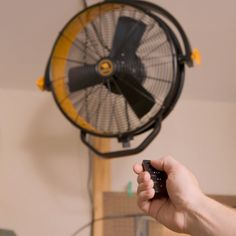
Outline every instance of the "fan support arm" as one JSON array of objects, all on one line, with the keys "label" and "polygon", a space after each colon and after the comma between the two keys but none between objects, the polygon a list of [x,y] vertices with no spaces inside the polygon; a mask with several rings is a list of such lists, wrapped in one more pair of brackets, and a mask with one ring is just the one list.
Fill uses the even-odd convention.
[{"label": "fan support arm", "polygon": [[137,154],[143,151],[154,139],[157,136],[161,129],[161,121],[159,118],[154,125],[152,132],[148,135],[148,136],[138,147],[131,149],[119,151],[109,152],[102,152],[92,145],[91,145],[87,139],[87,134],[89,134],[84,131],[81,131],[81,139],[85,145],[91,149],[94,153],[106,159],[112,158],[116,158],[121,157],[133,155]]}]

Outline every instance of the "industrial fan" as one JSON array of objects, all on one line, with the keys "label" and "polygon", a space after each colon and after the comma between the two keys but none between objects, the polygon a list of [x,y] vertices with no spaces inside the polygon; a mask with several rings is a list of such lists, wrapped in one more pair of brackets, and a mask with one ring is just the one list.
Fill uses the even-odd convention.
[{"label": "industrial fan", "polygon": [[[45,76],[38,83],[41,88],[51,91],[60,110],[75,126],[81,129],[81,137],[84,143],[96,153],[104,157],[117,157],[135,154],[143,150],[156,136],[160,130],[162,120],[171,112],[179,97],[183,86],[185,65],[193,66],[194,59],[197,63],[200,59],[198,51],[192,52],[186,35],[177,20],[169,13],[157,5],[142,1],[112,1],[114,0],[93,5],[85,9],[72,18],[61,31],[52,50],[46,70]],[[135,148],[128,148],[118,151],[102,153],[93,146],[88,140],[87,134],[105,138],[116,138],[126,146],[134,137],[150,130],[150,132],[140,145]]]}]

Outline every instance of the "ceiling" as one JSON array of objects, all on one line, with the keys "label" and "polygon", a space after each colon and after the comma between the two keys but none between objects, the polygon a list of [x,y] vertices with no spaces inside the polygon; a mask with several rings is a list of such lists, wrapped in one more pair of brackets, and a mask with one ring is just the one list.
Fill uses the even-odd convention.
[{"label": "ceiling", "polygon": [[[191,42],[192,46],[200,49],[202,54],[203,60],[202,65],[187,70],[185,88],[184,86],[183,98],[188,99],[199,99],[229,102],[236,102],[236,29],[235,25],[236,19],[236,0],[215,1],[211,0],[199,1],[180,0],[176,1],[168,0],[156,0],[155,2],[167,9],[179,20],[187,33]],[[13,89],[36,90],[35,83],[36,79],[43,74],[50,51],[54,41],[63,26],[81,7],[81,0],[43,0],[39,1],[25,0],[19,1],[1,1],[0,6],[0,28],[2,28],[0,50],[1,54],[0,63],[0,69],[1,73],[0,82],[0,89]]]}]

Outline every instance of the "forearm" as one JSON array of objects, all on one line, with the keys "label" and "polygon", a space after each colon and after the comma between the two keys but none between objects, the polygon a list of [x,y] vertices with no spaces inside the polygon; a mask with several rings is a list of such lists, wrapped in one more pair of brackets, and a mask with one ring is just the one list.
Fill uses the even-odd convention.
[{"label": "forearm", "polygon": [[225,206],[205,196],[204,196],[198,204],[192,209],[188,215],[187,219],[189,227],[189,233],[193,236],[220,236],[224,235],[231,236],[236,236],[236,211]]}]

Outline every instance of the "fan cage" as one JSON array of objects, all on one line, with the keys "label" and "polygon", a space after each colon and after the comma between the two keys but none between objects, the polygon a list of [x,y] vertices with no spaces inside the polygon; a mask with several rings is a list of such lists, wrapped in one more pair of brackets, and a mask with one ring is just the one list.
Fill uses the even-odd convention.
[{"label": "fan cage", "polygon": [[[148,14],[140,8],[131,4],[101,3],[88,8],[74,17],[65,27],[57,40],[51,55],[50,66],[50,81],[52,85],[52,90],[57,103],[64,114],[73,124],[86,131],[93,134],[110,137],[139,132],[149,127],[166,108],[166,101],[173,97],[176,83],[176,78],[178,74],[178,61],[176,47],[176,43],[170,35],[157,16],[153,17],[150,13]],[[135,114],[123,96],[112,92],[109,87],[102,84],[71,94],[67,86],[68,80],[67,76],[69,69],[82,61],[81,65],[97,63],[101,59],[107,57],[112,46],[112,42],[118,20],[121,16],[126,16],[136,20],[141,21],[147,26],[140,45],[137,51],[137,55],[141,60],[144,65],[146,72],[146,77],[143,86],[154,96],[156,103],[152,109],[143,118],[139,119]],[[76,28],[76,24],[82,24],[82,28],[77,27],[77,31],[70,32],[72,27]],[[63,52],[60,47],[64,48],[66,43],[68,44]],[[94,12],[98,14],[93,18]],[[85,19],[89,19],[85,25]],[[75,38],[71,38],[71,32]],[[129,65],[135,68],[136,65]]]}]

